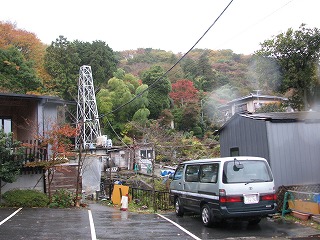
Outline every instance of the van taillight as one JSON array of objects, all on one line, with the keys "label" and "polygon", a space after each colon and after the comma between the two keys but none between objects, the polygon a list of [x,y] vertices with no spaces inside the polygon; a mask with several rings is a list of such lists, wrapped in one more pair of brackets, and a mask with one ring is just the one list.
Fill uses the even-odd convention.
[{"label": "van taillight", "polygon": [[242,200],[241,196],[223,196],[225,197],[220,197],[220,202],[223,203],[229,203],[242,202]]},{"label": "van taillight", "polygon": [[277,200],[277,195],[275,194],[267,194],[269,195],[265,195],[261,196],[261,200],[264,201],[272,201],[275,200],[273,201]]},{"label": "van taillight", "polygon": [[240,196],[226,196],[226,192],[225,189],[219,189],[219,201],[222,203],[227,203],[242,202],[242,197]]}]

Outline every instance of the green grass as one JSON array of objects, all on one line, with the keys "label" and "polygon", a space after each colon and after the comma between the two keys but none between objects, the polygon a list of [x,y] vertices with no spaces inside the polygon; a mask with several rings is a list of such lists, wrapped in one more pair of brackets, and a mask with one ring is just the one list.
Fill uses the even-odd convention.
[{"label": "green grass", "polygon": [[306,221],[301,220],[292,216],[293,215],[288,214],[287,213],[284,217],[285,220],[289,222],[295,223],[308,227],[314,228],[318,230],[320,230],[320,225],[319,223],[314,221],[310,219]]},{"label": "green grass", "polygon": [[47,196],[43,193],[39,191],[35,190],[25,190],[15,189],[5,192],[2,196],[3,200],[4,200],[3,206],[10,207],[47,207],[49,200]]}]

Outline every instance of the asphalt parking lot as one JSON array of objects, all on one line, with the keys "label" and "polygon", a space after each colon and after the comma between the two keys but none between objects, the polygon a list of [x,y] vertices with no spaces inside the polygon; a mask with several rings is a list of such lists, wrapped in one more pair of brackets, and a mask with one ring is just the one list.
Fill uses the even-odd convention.
[{"label": "asphalt parking lot", "polygon": [[158,214],[144,214],[134,213],[127,211],[121,211],[117,208],[104,206],[96,203],[91,203],[88,208],[76,209],[25,208],[20,209],[10,208],[0,208],[0,239],[6,240],[25,239],[31,240],[38,239],[44,240],[48,239],[53,240],[67,239],[74,240],[119,239],[168,239],[172,240],[191,239],[276,239],[320,239],[320,235],[315,238],[310,238],[320,233],[320,232],[312,228],[307,228],[296,224],[286,223],[277,223],[267,220],[263,221],[257,226],[253,227],[249,227],[244,223],[230,223],[225,226],[216,228],[205,228],[202,224],[199,216],[189,215],[182,218],[177,218],[174,213]]},{"label": "asphalt parking lot", "polygon": [[[171,223],[155,214],[137,214],[126,211],[121,211],[117,208],[107,207],[97,204],[90,204],[88,209],[61,209],[39,208],[24,208],[20,209],[6,208],[0,209],[0,239],[6,240],[25,239],[31,240],[36,239],[43,240],[64,239],[69,240],[82,239],[86,240],[93,239],[194,239],[176,227]],[[177,236],[177,238],[172,238],[172,236]]]}]

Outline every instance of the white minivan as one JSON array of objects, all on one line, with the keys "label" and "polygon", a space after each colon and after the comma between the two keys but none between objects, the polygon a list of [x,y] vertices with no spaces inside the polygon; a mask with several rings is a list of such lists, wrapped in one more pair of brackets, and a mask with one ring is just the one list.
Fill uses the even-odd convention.
[{"label": "white minivan", "polygon": [[274,213],[277,211],[275,188],[272,172],[266,159],[258,157],[240,156],[232,157],[193,160],[184,162],[177,167],[170,184],[170,197],[175,207],[176,216],[183,216],[185,211],[190,211],[201,214],[203,225],[210,226],[214,223],[229,219],[245,220],[252,224],[258,224],[262,218]]}]

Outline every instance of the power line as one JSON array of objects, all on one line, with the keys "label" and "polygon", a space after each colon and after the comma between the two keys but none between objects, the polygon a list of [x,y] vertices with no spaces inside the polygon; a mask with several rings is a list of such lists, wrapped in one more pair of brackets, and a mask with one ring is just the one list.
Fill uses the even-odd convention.
[{"label": "power line", "polygon": [[288,5],[295,0],[291,0],[289,1],[269,14],[260,19],[243,30],[239,32],[229,39],[225,41],[222,45],[232,40],[238,36],[244,33],[245,32],[246,32],[251,28],[264,21],[268,18],[275,14],[275,13],[279,11]]},{"label": "power line", "polygon": [[[249,26],[244,29],[245,30],[240,31],[232,37],[224,42],[224,43],[220,45],[224,45],[223,44],[230,41],[247,31],[251,28],[259,24],[269,18],[276,13],[282,9],[286,7],[292,2],[295,0],[289,0],[289,1],[279,7],[265,16],[261,18]],[[210,53],[214,51],[215,50],[207,49],[208,50],[207,53]],[[193,65],[192,64],[191,69],[195,69],[197,67]],[[182,71],[180,69],[173,73],[178,73]],[[201,67],[201,64],[200,65]]]},{"label": "power line", "polygon": [[[202,39],[209,31],[215,24],[228,8],[231,4],[234,1],[232,0],[229,3],[223,10],[215,20],[204,33],[189,50],[171,67],[160,77],[144,90],[138,94],[130,100],[108,113],[105,114],[110,114],[115,112],[119,110],[125,106],[129,104],[139,97],[141,96],[147,91],[153,87],[156,83],[160,81],[184,58],[188,53],[194,49],[194,48]],[[101,117],[105,116],[103,115],[99,116]]]},{"label": "power line", "polygon": [[117,137],[127,148],[131,150],[131,149],[125,142],[124,143],[122,139],[117,133],[114,129],[107,117],[106,118],[107,122],[111,129]]}]

